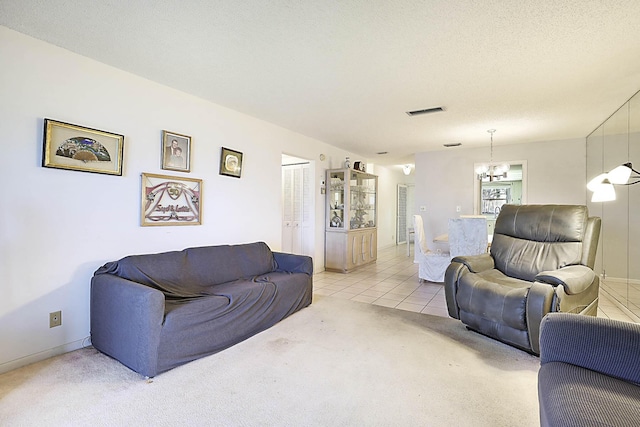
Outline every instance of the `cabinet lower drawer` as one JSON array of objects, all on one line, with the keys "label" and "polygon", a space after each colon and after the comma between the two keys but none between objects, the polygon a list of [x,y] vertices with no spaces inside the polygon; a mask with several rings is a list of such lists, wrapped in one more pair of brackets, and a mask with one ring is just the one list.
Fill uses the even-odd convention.
[{"label": "cabinet lower drawer", "polygon": [[377,228],[370,228],[360,230],[345,232],[336,232],[326,231],[325,262],[325,269],[331,271],[347,272],[351,270],[376,261],[377,257]]}]

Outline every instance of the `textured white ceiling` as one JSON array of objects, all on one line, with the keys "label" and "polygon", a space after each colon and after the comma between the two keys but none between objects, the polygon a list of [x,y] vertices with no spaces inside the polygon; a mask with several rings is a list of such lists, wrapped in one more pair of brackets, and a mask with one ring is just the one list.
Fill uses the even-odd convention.
[{"label": "textured white ceiling", "polygon": [[[277,0],[167,0],[145,1],[115,0],[0,0],[0,24],[119,68],[349,150],[380,164],[410,163],[414,152],[444,149],[443,143],[460,142],[465,146],[489,145],[488,128],[496,128],[495,145],[584,137],[640,88],[640,1],[636,0]],[[424,116],[408,117],[406,111],[441,106],[447,111]],[[374,154],[380,151],[389,151],[385,157]]]}]

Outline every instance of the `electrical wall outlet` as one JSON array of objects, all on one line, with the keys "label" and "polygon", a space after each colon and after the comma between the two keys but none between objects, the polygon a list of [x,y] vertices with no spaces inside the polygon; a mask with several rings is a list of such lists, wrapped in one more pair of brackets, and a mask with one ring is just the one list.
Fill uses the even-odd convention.
[{"label": "electrical wall outlet", "polygon": [[425,212],[426,210],[426,206],[420,206],[420,208],[419,208],[421,212]]},{"label": "electrical wall outlet", "polygon": [[50,326],[50,328],[61,326],[62,322],[62,313],[61,311],[57,311],[49,314]]}]

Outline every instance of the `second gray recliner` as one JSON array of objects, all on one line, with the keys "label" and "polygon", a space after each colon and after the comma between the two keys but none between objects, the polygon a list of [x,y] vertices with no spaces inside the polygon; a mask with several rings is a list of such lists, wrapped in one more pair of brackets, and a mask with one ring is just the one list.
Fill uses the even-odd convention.
[{"label": "second gray recliner", "polygon": [[445,293],[449,315],[462,321],[468,328],[534,354],[539,354],[539,329],[542,318],[549,312],[568,312],[591,315],[597,315],[599,280],[593,269],[601,224],[600,218],[589,217],[586,206],[572,205],[505,205],[497,218],[490,253],[474,256],[454,258],[445,273]]}]

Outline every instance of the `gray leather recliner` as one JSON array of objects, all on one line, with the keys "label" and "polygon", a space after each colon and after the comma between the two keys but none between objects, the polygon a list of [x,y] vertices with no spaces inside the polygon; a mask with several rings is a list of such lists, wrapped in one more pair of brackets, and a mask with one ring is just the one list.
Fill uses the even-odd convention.
[{"label": "gray leather recliner", "polygon": [[542,318],[549,312],[568,312],[596,316],[600,280],[593,270],[601,225],[600,217],[589,217],[587,206],[563,205],[505,205],[497,218],[490,253],[473,256],[454,257],[445,274],[445,293],[449,315],[460,320],[470,329],[535,354],[539,354],[539,331]]}]

